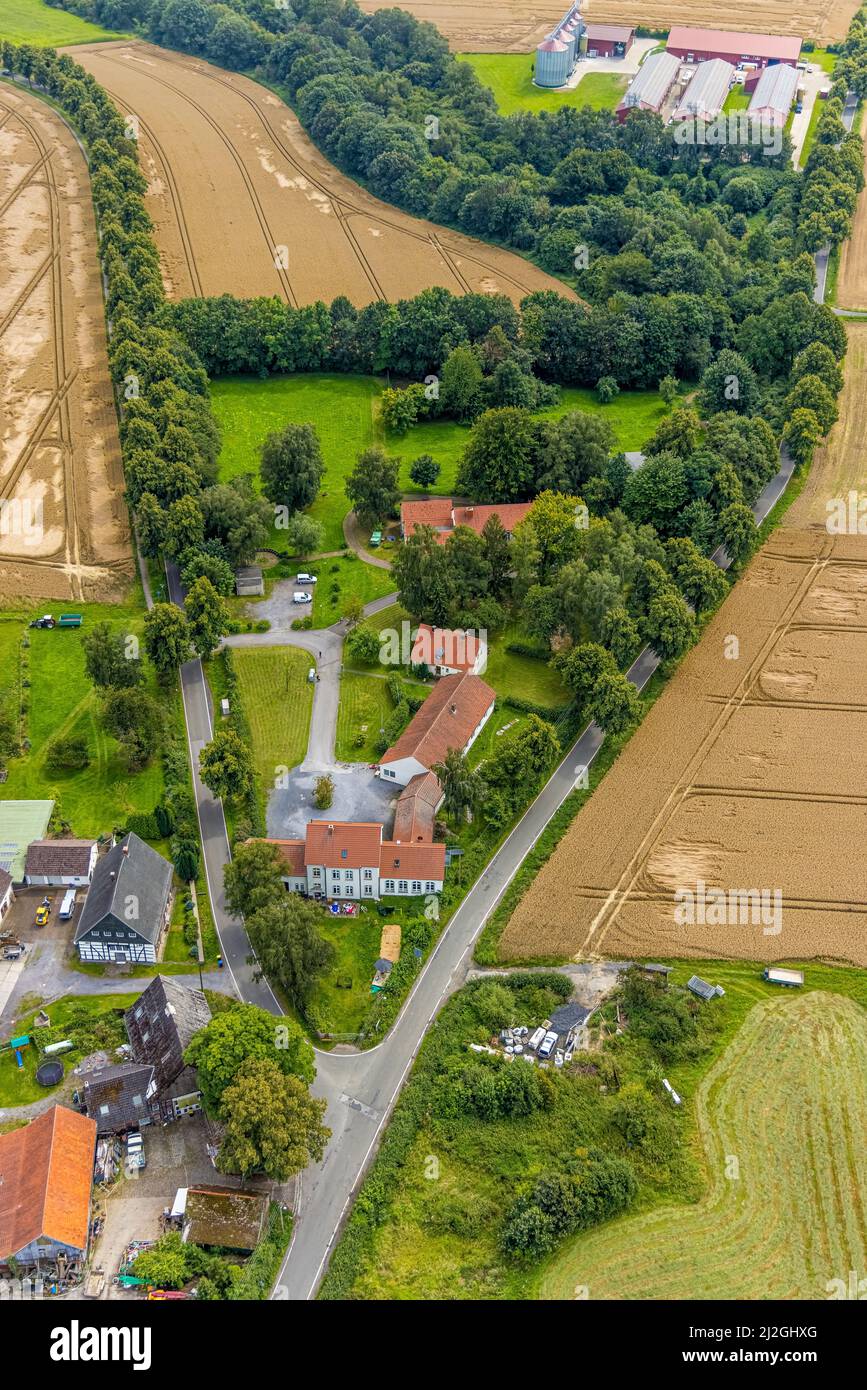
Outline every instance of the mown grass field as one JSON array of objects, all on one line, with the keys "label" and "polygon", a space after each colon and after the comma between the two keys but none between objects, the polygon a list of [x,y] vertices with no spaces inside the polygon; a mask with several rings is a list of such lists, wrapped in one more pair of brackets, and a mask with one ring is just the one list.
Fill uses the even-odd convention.
[{"label": "mown grass field", "polygon": [[93,42],[103,39],[117,39],[121,35],[84,20],[75,15],[50,7],[39,0],[3,0],[0,16],[0,38],[6,38],[17,44],[26,44],[49,47]]},{"label": "mown grass field", "polygon": [[[594,391],[586,388],[562,388],[560,404],[538,413],[541,419],[556,419],[571,411],[578,410],[600,415],[609,421],[614,431],[616,448],[626,451],[640,450],[668,412],[657,391],[622,392],[610,403],[603,405],[597,399]],[[401,457],[400,486],[405,493],[422,492],[409,478],[411,462],[421,454],[430,454],[441,467],[434,492],[445,494],[453,492],[460,459],[469,438],[470,427],[450,420],[427,420],[415,425],[403,436],[386,433],[386,446],[390,453]]]},{"label": "mown grass field", "polygon": [[[861,1080],[867,1060],[867,974],[849,968],[807,964],[805,992],[781,990],[764,982],[756,965],[705,961],[701,974],[727,991],[708,1006],[718,1012],[719,1030],[699,1059],[666,1066],[665,1073],[684,1101],[674,1116],[679,1136],[675,1157],[660,1166],[625,1148],[606,1120],[608,1101],[591,1075],[559,1087],[557,1105],[530,1116],[490,1122],[468,1117],[439,1122],[416,1086],[427,1087],[463,999],[462,991],[445,1007],[437,1034],[428,1036],[402,1096],[373,1172],[379,1215],[346,1268],[339,1246],[324,1289],[325,1296],[378,1299],[574,1299],[580,1285],[594,1298],[827,1298],[826,1282],[865,1267],[867,1227],[858,1194],[867,1178],[867,1158],[862,1143],[867,1105]],[[527,1269],[505,1261],[498,1245],[499,1225],[512,1202],[552,1161],[552,1156],[602,1142],[610,1153],[617,1143],[637,1166],[639,1188],[632,1214],[574,1238],[542,1264]],[[621,1085],[646,1064],[646,1046],[627,1032],[617,1053]],[[694,971],[690,962],[673,962],[672,982],[683,984]],[[390,1160],[391,1128],[399,1133],[400,1163]],[[726,1157],[737,1158],[740,1177],[725,1177]],[[439,1158],[439,1180],[430,1181],[427,1155]],[[343,1241],[353,1250],[353,1217]]]},{"label": "mown grass field", "polygon": [[[450,420],[423,420],[402,436],[384,431],[378,416],[378,401],[383,384],[379,379],[335,374],[315,374],[258,379],[249,377],[223,378],[211,384],[213,408],[224,434],[219,473],[223,481],[248,472],[258,480],[259,454],[265,436],[289,423],[313,422],[318,434],[326,468],[322,491],[309,512],[325,526],[324,552],[344,548],[342,520],[351,507],[343,489],[346,476],[354,469],[358,453],[375,442],[383,442],[389,454],[400,459],[399,486],[407,494],[422,492],[409,477],[410,464],[421,454],[431,454],[442,468],[434,490],[443,495],[453,492],[460,459],[468,441],[469,427]],[[612,424],[618,449],[639,451],[668,411],[656,391],[623,392],[606,406],[599,403],[592,389],[563,388],[560,405],[539,413],[541,418],[555,419],[574,409],[600,414]],[[273,527],[267,545],[278,550],[286,549],[285,534]]]},{"label": "mown grass field", "polygon": [[244,712],[250,728],[254,768],[261,793],[267,802],[267,793],[273,786],[279,768],[293,768],[304,759],[307,747],[314,687],[307,679],[309,668],[316,663],[308,652],[286,647],[234,649],[233,658]]},{"label": "mown grass field", "polygon": [[615,73],[587,71],[576,87],[563,91],[545,90],[533,84],[534,54],[468,53],[456,55],[472,66],[481,82],[493,91],[501,114],[509,115],[522,109],[535,112],[556,110],[565,105],[579,107],[589,106],[594,110],[614,109],[628,84],[628,78]]},{"label": "mown grass field", "polygon": [[867,1064],[867,1014],[862,1005],[836,994],[818,991],[793,998],[774,998],[755,1007],[699,1087],[695,1102],[696,1125],[708,1179],[708,1192],[695,1207],[660,1207],[641,1216],[624,1218],[577,1238],[543,1276],[538,1293],[545,1299],[570,1299],[579,1285],[588,1289],[590,1299],[827,1299],[835,1279],[845,1287],[851,1270],[863,1271],[867,1257],[867,1225],[860,1197],[867,1182],[867,1154],[860,1138],[867,1123],[867,1099],[862,1082]]},{"label": "mown grass field", "polygon": [[548,707],[564,707],[570,703],[572,698],[557,672],[545,661],[506,650],[510,643],[528,640],[525,633],[515,624],[489,640],[487,667],[482,677],[502,697],[514,697]]},{"label": "mown grass field", "polygon": [[[344,491],[344,480],[355,466],[358,454],[376,439],[375,408],[382,384],[370,377],[322,374],[318,375],[276,376],[263,380],[250,377],[223,378],[211,384],[212,405],[224,437],[219,466],[222,481],[247,472],[258,480],[260,450],[266,436],[290,423],[314,423],[319,437],[325,468],[321,493],[310,509],[310,514],[325,526],[324,551],[343,549],[342,521],[350,506]],[[285,550],[285,535],[274,528],[268,545]]]},{"label": "mown grass field", "polygon": [[[110,831],[132,811],[151,811],[160,798],[164,784],[158,758],[140,772],[130,773],[119,755],[118,745],[101,727],[98,695],[86,676],[82,635],[97,622],[106,621],[126,635],[141,636],[144,609],[133,602],[126,605],[66,604],[50,608],[56,618],[62,612],[82,612],[85,624],[78,630],[28,630],[29,612],[0,611],[0,698],[14,702],[22,637],[29,641],[21,677],[31,684],[23,689],[28,708],[26,734],[32,744],[28,752],[10,761],[7,780],[1,789],[4,799],[56,798],[77,836],[96,836]],[[88,741],[90,765],[81,771],[50,772],[44,765],[48,746],[57,736],[82,733]],[[180,729],[182,717],[179,691],[160,689],[159,697],[168,720]],[[156,683],[151,675],[150,691],[157,693]]]},{"label": "mown grass field", "polygon": [[352,554],[342,557],[330,558],[312,562],[312,570],[317,576],[317,582],[313,589],[313,625],[316,629],[330,627],[345,614],[348,600],[352,597],[358,597],[364,605],[395,590],[395,584],[388,570],[367,564]]}]

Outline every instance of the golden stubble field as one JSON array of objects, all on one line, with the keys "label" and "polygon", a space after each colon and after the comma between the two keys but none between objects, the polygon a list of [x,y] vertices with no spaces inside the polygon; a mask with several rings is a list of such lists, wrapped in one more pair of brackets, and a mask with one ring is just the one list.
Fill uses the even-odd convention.
[{"label": "golden stubble field", "polygon": [[470,291],[507,293],[515,302],[537,288],[572,292],[521,257],[406,214],[374,198],[332,166],[307,137],[293,112],[276,95],[249,79],[196,59],[137,42],[75,46],[71,56],[94,75],[124,113],[139,122],[140,160],[149,184],[145,203],[154,222],[167,294],[173,299],[227,292],[240,296],[276,295],[297,306],[345,295],[358,307],[377,299],[394,301],[440,285],[458,294]]},{"label": "golden stubble field", "polygon": [[[867,965],[867,627],[867,536],[828,534],[828,501],[867,489],[863,443],[867,392],[867,324],[852,324],[840,421],[815,460],[806,486],[781,527],[763,547],[523,898],[504,931],[500,951],[506,959],[545,956],[728,957],[766,961],[820,957]],[[711,888],[780,891],[782,918],[718,924],[677,921],[675,893],[702,883]]]},{"label": "golden stubble field", "polygon": [[[649,4],[638,5],[635,0],[585,0],[581,8],[586,21],[666,29],[676,24],[800,36],[827,42],[844,37],[858,0],[795,0],[794,5],[783,0],[767,0],[759,7],[748,0],[736,0],[724,10],[703,0],[649,0]],[[527,6],[515,0],[403,0],[402,7],[420,20],[432,22],[448,40],[453,52],[529,52],[554,26],[569,7],[568,0],[552,0]],[[380,7],[379,0],[360,0],[361,9],[370,14]]]},{"label": "golden stubble field", "polygon": [[55,113],[34,97],[7,84],[0,88],[0,599],[109,600],[120,596],[133,574],[117,426],[106,352],[104,313],[88,175],[84,158],[70,130]]}]

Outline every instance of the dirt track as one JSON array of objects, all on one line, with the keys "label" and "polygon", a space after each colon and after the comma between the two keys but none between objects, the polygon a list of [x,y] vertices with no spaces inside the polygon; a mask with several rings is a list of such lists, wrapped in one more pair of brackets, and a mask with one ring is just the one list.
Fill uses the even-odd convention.
[{"label": "dirt track", "polygon": [[150,185],[146,204],[154,221],[167,292],[173,298],[230,292],[240,296],[278,295],[297,306],[346,294],[358,306],[380,298],[393,301],[439,284],[459,294],[468,291],[507,292],[516,302],[533,289],[565,288],[522,258],[409,216],[377,200],[334,168],[308,139],[294,114],[271,92],[248,79],[194,59],[143,44],[124,43],[76,46],[71,55],[97,78],[122,109],[140,121],[140,157]]},{"label": "dirt track", "polygon": [[104,315],[87,170],[81,151],[68,128],[47,106],[27,93],[6,84],[0,86],[0,526],[0,598],[110,599],[119,597],[133,573],[118,435],[106,354]]},{"label": "dirt track", "polygon": [[[704,0],[650,0],[650,4],[638,5],[635,0],[585,0],[581,12],[589,22],[641,25],[664,30],[675,24],[736,29],[776,34],[795,35],[827,41],[842,38],[858,5],[856,0],[774,0],[764,0],[760,10],[752,0],[735,0],[725,9]],[[549,32],[568,9],[570,0],[549,0],[529,6],[513,0],[417,0],[402,0],[402,7],[418,19],[435,23],[455,52],[528,52]],[[360,0],[361,8],[368,14],[381,7],[379,0]]]}]

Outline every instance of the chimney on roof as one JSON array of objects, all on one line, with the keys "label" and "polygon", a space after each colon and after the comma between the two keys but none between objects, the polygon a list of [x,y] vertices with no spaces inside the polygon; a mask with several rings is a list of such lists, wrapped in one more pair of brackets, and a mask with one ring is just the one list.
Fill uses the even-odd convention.
[{"label": "chimney on roof", "polygon": [[454,702],[450,706],[450,712],[453,716],[457,714],[457,706]]},{"label": "chimney on roof", "polygon": [[468,505],[465,509],[467,517],[470,518],[474,515],[474,508],[472,505]]},{"label": "chimney on roof", "polygon": [[111,880],[116,878],[116,873],[113,869],[111,872],[110,870],[110,876]]},{"label": "chimney on roof", "polygon": [[334,825],[329,823],[328,828],[328,833],[329,835],[333,835],[334,831]]},{"label": "chimney on roof", "polygon": [[129,850],[128,844],[124,844],[122,848],[122,852],[124,856],[128,856]]}]

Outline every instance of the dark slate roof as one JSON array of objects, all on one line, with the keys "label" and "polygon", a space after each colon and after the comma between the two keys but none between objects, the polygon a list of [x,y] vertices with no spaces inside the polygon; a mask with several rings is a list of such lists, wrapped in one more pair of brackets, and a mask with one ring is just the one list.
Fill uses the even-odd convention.
[{"label": "dark slate roof", "polygon": [[553,1012],[551,1016],[551,1029],[559,1034],[565,1034],[577,1025],[583,1024],[590,1015],[590,1010],[576,1003],[568,1002]]},{"label": "dark slate roof", "polygon": [[[172,865],[131,831],[121,843],[117,844],[97,862],[89,891],[75,931],[75,943],[80,941],[89,932],[110,917],[115,918],[118,926],[128,927],[153,945],[158,940],[172,880]],[[131,921],[127,916],[127,901],[131,898],[138,898],[138,916]]]},{"label": "dark slate roof", "polygon": [[11,874],[4,868],[0,865],[0,902],[4,898],[7,891],[13,880]]},{"label": "dark slate roof", "polygon": [[193,1036],[210,1021],[211,1012],[204,994],[200,990],[188,987],[172,977],[157,975],[126,1013],[125,1021],[134,1057],[138,1062],[152,1062],[156,1069],[156,1079],[160,1095],[177,1078],[184,1068],[183,1053]]},{"label": "dark slate roof", "polygon": [[78,839],[34,840],[28,848],[25,865],[25,874],[37,876],[61,875],[66,876],[80,876],[88,873],[94,841]]},{"label": "dark slate roof", "polygon": [[96,1122],[98,1134],[115,1133],[135,1127],[149,1119],[147,1091],[154,1077],[154,1066],[147,1064],[124,1063],[97,1069],[88,1075],[84,1085],[84,1102],[88,1116]]}]

